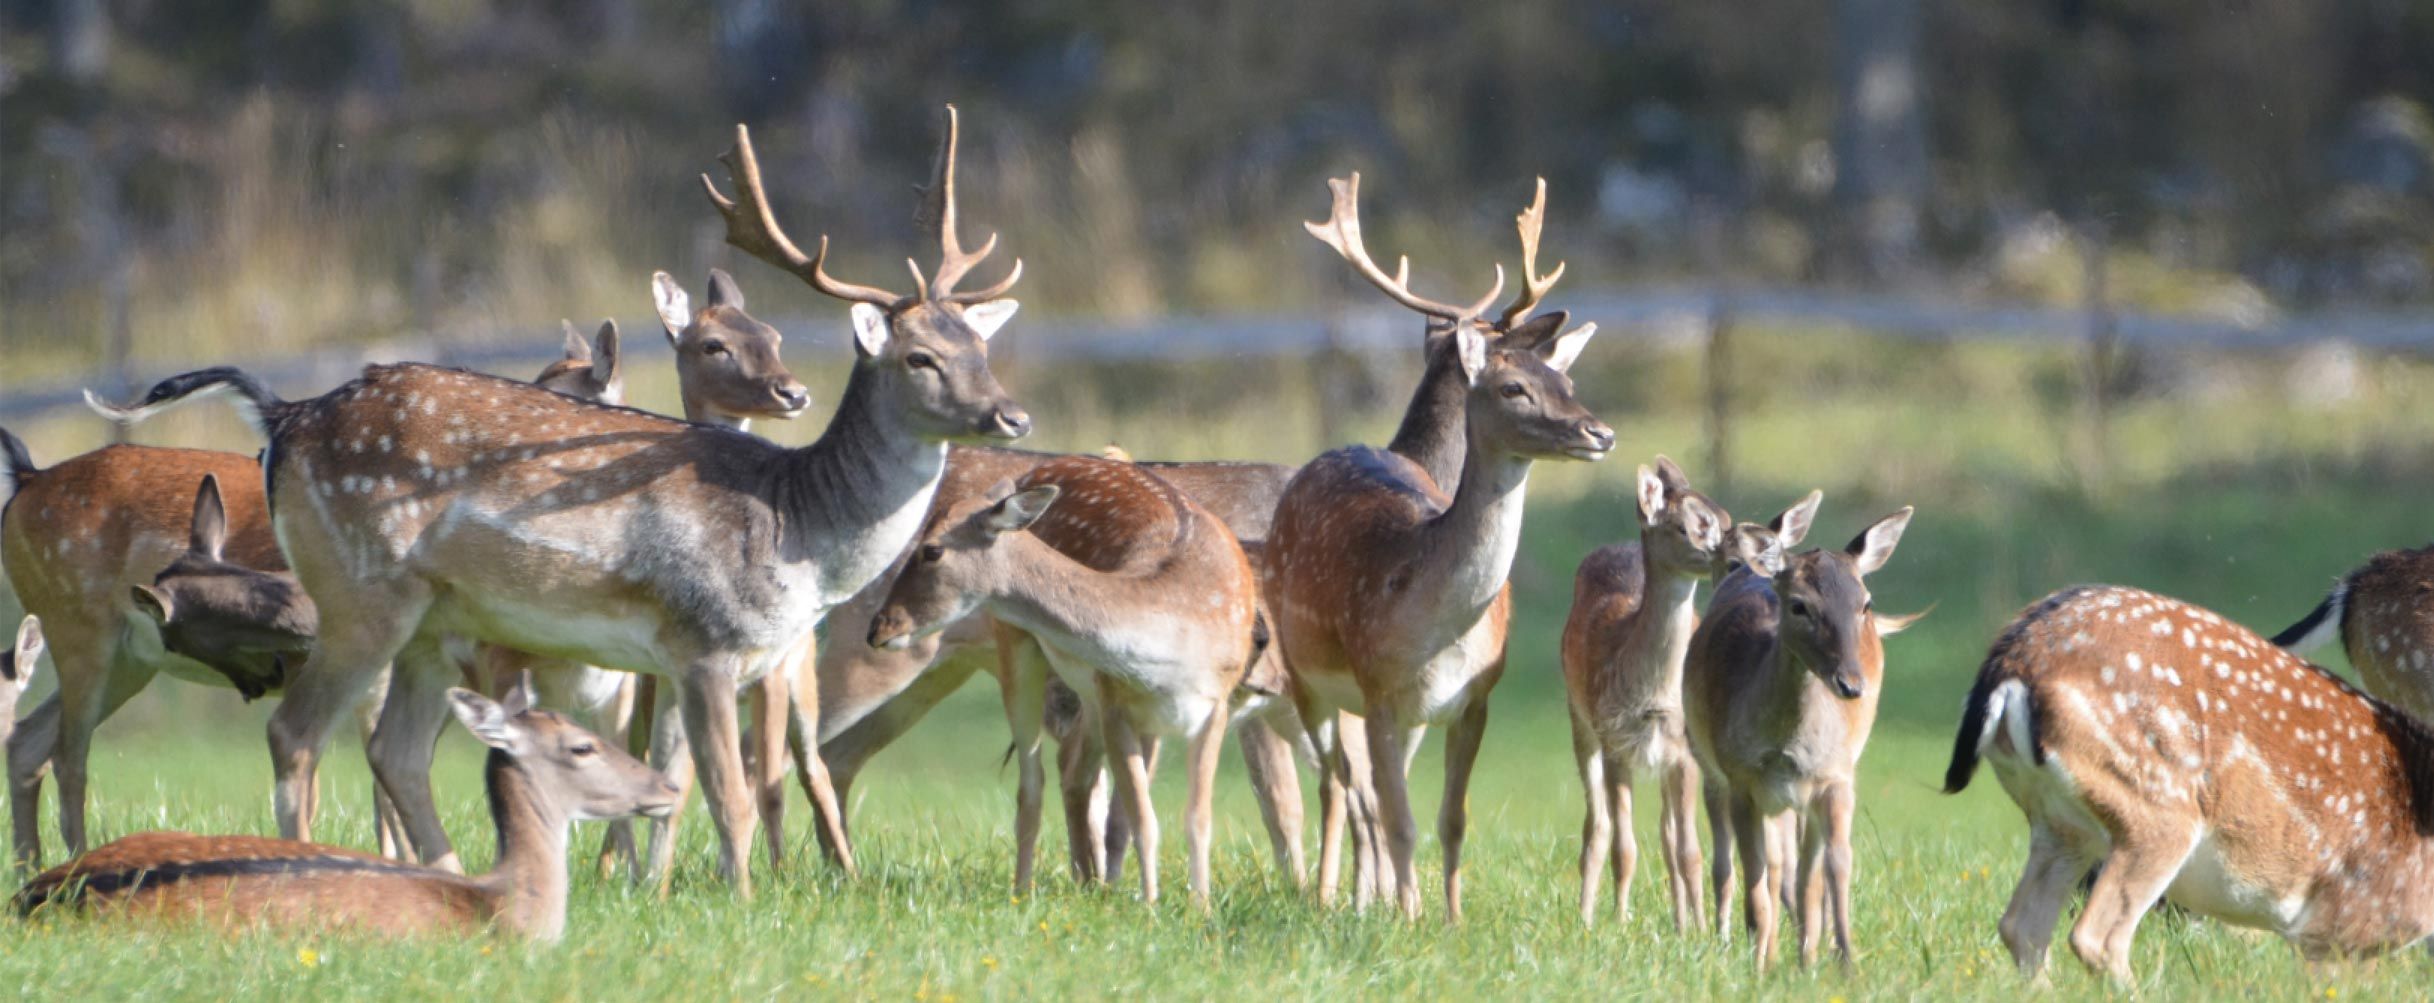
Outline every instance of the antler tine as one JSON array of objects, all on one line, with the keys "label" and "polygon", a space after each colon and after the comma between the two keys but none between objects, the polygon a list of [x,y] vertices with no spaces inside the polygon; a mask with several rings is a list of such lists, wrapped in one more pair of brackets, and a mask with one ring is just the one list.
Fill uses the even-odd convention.
[{"label": "antler tine", "polygon": [[1509,328],[1529,315],[1563,274],[1566,264],[1560,261],[1553,271],[1541,277],[1535,270],[1535,259],[1543,226],[1546,191],[1546,184],[1542,176],[1537,181],[1534,202],[1516,218],[1522,247],[1523,290],[1502,313],[1496,325],[1500,330]]},{"label": "antler tine", "polygon": [[874,287],[839,281],[825,274],[823,265],[829,243],[823,234],[817,255],[805,256],[777,224],[767,199],[747,126],[737,124],[735,146],[717,159],[726,166],[737,195],[733,201],[721,194],[708,174],[700,176],[704,191],[727,225],[726,242],[750,255],[798,276],[816,289],[833,297],[895,309],[908,302],[909,298]]},{"label": "antler tine", "polygon": [[1449,321],[1458,321],[1478,317],[1502,291],[1502,266],[1497,267],[1496,289],[1479,304],[1466,308],[1422,298],[1411,291],[1408,284],[1409,265],[1407,256],[1400,258],[1397,275],[1389,277],[1371,258],[1362,241],[1357,208],[1359,173],[1354,171],[1347,179],[1328,179],[1332,196],[1331,215],[1325,223],[1304,222],[1305,230],[1340,254],[1364,278],[1400,304],[1429,317]]},{"label": "antler tine", "polygon": [[977,251],[967,253],[959,241],[959,218],[955,189],[955,172],[959,146],[959,115],[954,105],[945,105],[945,130],[933,169],[932,181],[926,193],[921,215],[922,222],[934,227],[942,255],[936,273],[923,290],[924,297],[937,301],[964,303],[978,302],[1002,293],[1012,285],[1011,278],[994,286],[989,297],[954,294],[954,286],[997,248],[998,235],[992,234]]}]

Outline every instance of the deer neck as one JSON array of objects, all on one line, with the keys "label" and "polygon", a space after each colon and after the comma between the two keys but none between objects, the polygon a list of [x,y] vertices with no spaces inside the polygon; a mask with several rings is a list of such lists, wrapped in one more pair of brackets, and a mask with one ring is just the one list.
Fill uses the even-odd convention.
[{"label": "deer neck", "polygon": [[1636,703],[1679,705],[1681,698],[1681,677],[1689,643],[1696,627],[1695,596],[1699,579],[1648,560],[1653,544],[1644,538],[1640,552],[1644,571],[1644,591],[1642,603],[1629,622],[1613,656],[1617,663],[1632,668],[1618,677],[1640,698]]},{"label": "deer neck", "polygon": [[737,416],[713,409],[687,391],[681,395],[681,406],[685,419],[690,422],[727,428],[740,432],[750,433],[751,418]]},{"label": "deer neck", "polygon": [[1431,584],[1428,591],[1455,610],[1469,610],[1469,616],[1454,616],[1466,630],[1503,588],[1518,546],[1531,458],[1484,443],[1475,427],[1467,435],[1467,454],[1450,508],[1422,526],[1417,548],[1422,566],[1420,579]]},{"label": "deer neck", "polygon": [[879,381],[864,364],[858,364],[847,384],[834,417],[817,442],[791,452],[778,476],[776,505],[789,551],[818,565],[823,608],[854,594],[876,577],[908,546],[931,502],[945,468],[948,447],[944,441],[925,439],[908,426],[895,403],[873,385]]},{"label": "deer neck", "polygon": [[569,822],[563,811],[549,801],[527,773],[502,751],[491,751],[486,769],[486,781],[498,837],[497,866],[481,881],[492,897],[498,925],[534,940],[555,941],[564,931],[569,882],[566,860]]},{"label": "deer neck", "polygon": [[[1169,580],[1192,582],[1194,597],[1220,586],[1187,562],[1181,552],[1171,553],[1152,570],[1141,574],[1101,572],[1080,563],[1027,532],[1008,535],[998,545],[1007,548],[1005,573],[990,590],[986,605],[994,617],[1057,643],[1059,647],[1098,658],[1112,657],[1126,642],[1120,637],[1136,627],[1149,626],[1170,637],[1177,616],[1171,590],[1161,587]],[[1178,538],[1178,552],[1189,542]]]},{"label": "deer neck", "polygon": [[1428,358],[1422,379],[1409,402],[1399,425],[1386,449],[1418,464],[1439,487],[1457,484],[1463,474],[1467,447],[1466,412],[1468,385],[1462,374],[1457,353],[1451,350],[1450,336]]}]

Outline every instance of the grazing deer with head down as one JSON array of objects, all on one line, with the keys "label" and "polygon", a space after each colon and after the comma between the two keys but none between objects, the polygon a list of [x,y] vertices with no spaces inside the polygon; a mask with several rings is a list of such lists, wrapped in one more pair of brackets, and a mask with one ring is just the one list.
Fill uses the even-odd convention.
[{"label": "grazing deer with head down", "polygon": [[[852,302],[856,360],[833,423],[816,443],[794,450],[730,431],[580,401],[513,382],[422,365],[369,366],[360,378],[314,400],[285,402],[237,369],[210,370],[166,379],[123,415],[132,421],[205,392],[232,392],[265,439],[283,549],[322,608],[322,638],[270,724],[282,834],[303,838],[310,830],[310,774],[342,694],[359,690],[383,661],[397,664],[377,739],[429,745],[440,724],[432,709],[448,676],[437,642],[447,632],[601,666],[666,675],[677,684],[690,746],[720,837],[720,873],[747,895],[751,800],[742,775],[734,691],[784,664],[825,613],[881,573],[919,526],[944,465],[947,439],[1023,436],[1030,423],[989,371],[986,342],[1016,310],[1002,295],[1020,270],[986,290],[954,288],[995,244],[967,254],[957,242],[951,187],[935,184],[928,196],[943,256],[938,270],[906,295],[834,279],[779,230],[764,196],[748,133],[740,127],[729,163],[740,203],[711,192],[735,246],[783,266],[823,293]],[[381,776],[425,857],[448,852],[424,778]]]},{"label": "grazing deer with head down", "polygon": [[662,814],[674,806],[676,787],[663,776],[557,713],[528,709],[520,688],[502,706],[466,689],[447,691],[455,715],[475,737],[491,748],[485,778],[500,851],[493,871],[477,879],[328,846],[255,837],[153,832],[123,837],[34,878],[14,898],[21,915],[67,907],[147,919],[223,922],[233,926],[270,925],[322,930],[334,927],[391,935],[476,932],[486,929],[546,943],[563,937],[569,886],[566,849],[570,821]]},{"label": "grazing deer with head down", "polygon": [[2206,609],[2132,588],[2079,586],[2060,591],[2023,611],[1995,640],[1968,698],[1944,788],[1965,789],[1982,757],[2030,823],[2029,858],[1999,927],[2022,972],[2039,975],[2060,912],[2091,869],[2098,871],[2070,939],[2071,949],[2089,967],[2127,984],[2134,936],[2142,917],[2161,899],[2229,923],[2270,930],[2297,944],[2309,957],[2380,952],[2419,943],[2434,931],[2434,735],[2420,721]]},{"label": "grazing deer with head down", "polygon": [[6,745],[16,721],[15,709],[21,695],[29,687],[45,645],[38,616],[28,614],[20,622],[9,650],[0,654],[0,745]]},{"label": "grazing deer with head down", "polygon": [[2382,552],[2344,576],[2314,610],[2273,638],[2273,643],[2301,656],[2336,639],[2368,691],[2422,721],[2434,721],[2434,604],[2426,601],[2429,583],[2434,583],[2434,547]]},{"label": "grazing deer with head down", "polygon": [[[1721,581],[1688,650],[1683,686],[1687,733],[1704,778],[1706,808],[1716,832],[1714,875],[1719,925],[1736,852],[1743,864],[1744,917],[1762,966],[1772,962],[1776,941],[1776,910],[1796,862],[1803,963],[1813,963],[1829,911],[1837,957],[1850,964],[1851,839],[1857,763],[1872,729],[1884,672],[1883,638],[1906,628],[1925,613],[1897,617],[1876,612],[1864,579],[1887,563],[1914,513],[1907,506],[1871,525],[1840,551],[1812,550],[1787,557],[1771,575],[1740,568]],[[1779,546],[1788,549],[1804,537],[1816,495],[1779,520]]]},{"label": "grazing deer with head down", "polygon": [[[1467,822],[1464,795],[1486,721],[1486,698],[1500,670],[1504,617],[1490,615],[1499,608],[1519,536],[1527,474],[1537,458],[1599,459],[1612,447],[1613,432],[1575,401],[1566,371],[1594,332],[1593,325],[1544,338],[1524,337],[1520,323],[1556,276],[1526,275],[1523,296],[1489,327],[1504,332],[1491,340],[1479,323],[1502,288],[1466,307],[1424,300],[1408,289],[1408,268],[1391,277],[1372,262],[1359,239],[1356,178],[1330,182],[1335,198],[1330,221],[1308,227],[1390,298],[1447,326],[1463,379],[1466,442],[1458,486],[1450,496],[1412,459],[1393,452],[1357,446],[1324,454],[1297,473],[1280,501],[1264,564],[1266,592],[1306,724],[1317,736],[1345,709],[1363,714],[1393,887],[1405,916],[1417,917],[1421,902],[1412,860],[1417,838],[1403,772],[1427,724],[1452,720],[1440,824],[1449,918],[1460,919],[1460,853]],[[1536,206],[1523,217],[1525,272],[1534,272]]]},{"label": "grazing deer with head down", "polygon": [[1693,602],[1698,584],[1724,573],[1732,562],[1778,571],[1783,534],[1803,532],[1820,497],[1815,493],[1767,526],[1735,526],[1727,510],[1689,487],[1686,477],[1672,461],[1660,455],[1653,469],[1642,465],[1635,480],[1640,539],[1598,548],[1581,560],[1560,650],[1571,711],[1573,746],[1587,804],[1580,861],[1582,919],[1594,922],[1600,871],[1612,855],[1617,915],[1628,914],[1628,886],[1637,863],[1632,786],[1636,774],[1653,773],[1661,777],[1660,846],[1677,930],[1703,926],[1696,819],[1700,777],[1685,731],[1682,676],[1684,659],[1697,619]]},{"label": "grazing deer with head down", "polygon": [[[872,647],[890,646],[939,630],[980,608],[1031,636],[1059,676],[1094,702],[1119,797],[1139,846],[1143,898],[1156,901],[1159,832],[1149,796],[1150,766],[1161,736],[1182,734],[1191,741],[1187,838],[1194,901],[1206,905],[1214,775],[1232,704],[1254,652],[1257,584],[1243,551],[1221,521],[1181,492],[1133,464],[1076,455],[1043,463],[1019,480],[943,511],[933,520],[869,630]],[[1016,681],[1024,704],[1039,705],[1046,679],[1029,675]]]}]

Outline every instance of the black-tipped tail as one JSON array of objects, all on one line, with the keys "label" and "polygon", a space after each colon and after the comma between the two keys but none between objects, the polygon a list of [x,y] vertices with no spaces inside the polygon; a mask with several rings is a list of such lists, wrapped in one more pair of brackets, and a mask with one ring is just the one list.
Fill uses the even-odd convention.
[{"label": "black-tipped tail", "polygon": [[2340,628],[2348,584],[2346,579],[2336,585],[2319,604],[2303,617],[2273,637],[2272,644],[2295,653],[2303,653],[2314,649],[2331,640]]},{"label": "black-tipped tail", "polygon": [[1947,794],[1958,794],[1969,785],[1979,764],[1990,716],[1989,704],[1998,681],[1995,673],[1982,670],[1966,700],[1963,715],[1956,735],[1951,760],[1947,769],[1943,791]]},{"label": "black-tipped tail", "polygon": [[237,394],[236,406],[257,432],[269,439],[273,422],[287,404],[251,375],[233,367],[215,367],[167,378],[156,384],[135,404],[126,406],[110,405],[89,390],[85,394],[88,406],[107,419],[123,424],[133,424],[199,397],[227,393]]},{"label": "black-tipped tail", "polygon": [[0,500],[12,497],[27,476],[39,472],[22,440],[4,428],[0,428],[0,453],[5,453],[6,471],[6,491],[0,491]]}]

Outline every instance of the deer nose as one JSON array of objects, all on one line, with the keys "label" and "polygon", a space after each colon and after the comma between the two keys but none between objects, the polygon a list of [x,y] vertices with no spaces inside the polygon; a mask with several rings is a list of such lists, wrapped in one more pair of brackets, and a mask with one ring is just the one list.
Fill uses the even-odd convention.
[{"label": "deer nose", "polygon": [[1031,429],[1031,421],[1026,411],[1012,403],[1000,406],[993,411],[990,431],[995,436],[1008,439],[1018,439],[1028,434]]},{"label": "deer nose", "polygon": [[788,412],[804,410],[810,401],[807,389],[801,383],[789,383],[776,388],[773,393]]},{"label": "deer nose", "polygon": [[1583,448],[1590,454],[1601,455],[1612,449],[1615,442],[1615,432],[1610,426],[1601,421],[1590,419],[1576,424],[1576,429],[1583,442]]}]

